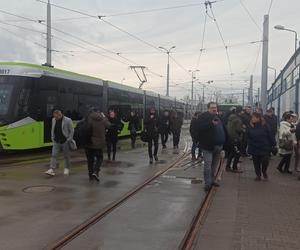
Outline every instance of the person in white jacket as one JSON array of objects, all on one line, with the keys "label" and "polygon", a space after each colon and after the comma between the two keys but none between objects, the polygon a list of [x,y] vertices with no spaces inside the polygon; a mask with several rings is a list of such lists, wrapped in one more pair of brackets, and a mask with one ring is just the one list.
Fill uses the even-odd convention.
[{"label": "person in white jacket", "polygon": [[293,117],[291,114],[286,114],[280,124],[279,135],[279,153],[282,158],[277,168],[281,173],[287,173],[291,174],[293,172],[289,170],[290,165],[291,157],[293,153],[294,145],[296,142],[295,132],[295,128],[292,127]]}]

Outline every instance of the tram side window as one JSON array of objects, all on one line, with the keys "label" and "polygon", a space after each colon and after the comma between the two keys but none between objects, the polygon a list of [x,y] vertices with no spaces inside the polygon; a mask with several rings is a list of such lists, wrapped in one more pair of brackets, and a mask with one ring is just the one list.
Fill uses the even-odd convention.
[{"label": "tram side window", "polygon": [[20,92],[18,102],[18,116],[21,118],[30,115],[29,112],[29,101],[31,93],[31,88],[25,88],[25,87],[20,90]]},{"label": "tram side window", "polygon": [[74,108],[73,98],[72,81],[64,79],[60,79],[58,83],[59,89],[58,91],[59,95],[59,108],[63,110],[65,115],[70,118],[74,119],[74,117],[72,117],[72,112]]},{"label": "tram side window", "polygon": [[73,102],[72,119],[76,120],[81,119],[86,116],[91,108],[96,108],[102,110],[103,87],[99,85],[96,85],[84,83],[75,83],[77,84],[73,84]]},{"label": "tram side window", "polygon": [[154,109],[158,110],[158,98],[156,97],[150,96],[146,96],[146,114],[148,114],[151,108],[156,108]]},{"label": "tram side window", "polygon": [[116,111],[118,115],[121,119],[125,121],[127,120],[129,116],[131,111],[133,110],[139,114],[141,116],[143,112],[143,95],[138,93],[134,93],[127,91],[118,89],[110,88],[108,90],[108,110],[112,110]]}]

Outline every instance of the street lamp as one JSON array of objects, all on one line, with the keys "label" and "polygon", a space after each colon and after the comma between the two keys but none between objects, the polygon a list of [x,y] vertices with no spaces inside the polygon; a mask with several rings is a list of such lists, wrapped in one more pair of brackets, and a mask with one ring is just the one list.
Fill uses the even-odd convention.
[{"label": "street lamp", "polygon": [[193,98],[194,92],[194,78],[195,80],[194,74],[195,72],[199,72],[201,70],[196,69],[198,70],[190,70],[188,71],[192,73],[192,80],[191,95],[191,102],[193,106],[194,102],[193,104],[194,101],[194,96]]},{"label": "street lamp", "polygon": [[287,29],[283,26],[281,25],[277,25],[273,27],[278,30],[282,30],[292,32],[295,34],[295,52],[297,49],[297,39],[298,41],[297,36],[297,32],[295,30]]},{"label": "street lamp", "polygon": [[165,48],[160,46],[159,48],[163,50],[167,53],[168,58],[167,69],[167,83],[166,96],[169,96],[169,55],[172,49],[173,49],[177,46],[172,46],[169,50]]}]

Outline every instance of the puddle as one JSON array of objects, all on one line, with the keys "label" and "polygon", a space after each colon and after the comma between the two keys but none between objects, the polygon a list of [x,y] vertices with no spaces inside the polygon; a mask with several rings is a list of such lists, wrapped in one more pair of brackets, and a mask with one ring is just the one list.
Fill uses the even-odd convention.
[{"label": "puddle", "polygon": [[108,169],[105,173],[109,175],[120,175],[125,173],[121,171],[116,169]]},{"label": "puddle", "polygon": [[0,196],[13,196],[15,192],[11,190],[0,190]]},{"label": "puddle", "polygon": [[203,182],[203,180],[199,178],[193,177],[180,176],[168,175],[163,175],[162,178],[171,179],[175,180],[176,181],[188,184],[199,184]]},{"label": "puddle", "polygon": [[146,187],[146,188],[155,187],[156,187],[162,184],[163,182],[162,181],[154,180],[153,182],[149,183]]},{"label": "puddle", "polygon": [[42,193],[51,192],[55,190],[55,186],[45,185],[39,185],[35,186],[31,186],[23,188],[23,192],[28,193]]},{"label": "puddle", "polygon": [[116,186],[120,183],[117,181],[112,181],[114,180],[110,181],[107,181],[103,183],[103,186],[106,188],[111,188]]},{"label": "puddle", "polygon": [[159,160],[159,161],[154,164],[164,164],[168,161],[164,160]]},{"label": "puddle", "polygon": [[114,162],[105,161],[105,164],[102,166],[105,168],[115,167],[122,168],[127,168],[134,167],[134,164],[129,162],[116,161]]}]

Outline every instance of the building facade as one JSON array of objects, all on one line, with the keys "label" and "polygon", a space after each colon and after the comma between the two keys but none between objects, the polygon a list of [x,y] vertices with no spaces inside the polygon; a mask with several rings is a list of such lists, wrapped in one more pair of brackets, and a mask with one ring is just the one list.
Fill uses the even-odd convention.
[{"label": "building facade", "polygon": [[277,117],[282,117],[282,114],[286,111],[292,110],[298,114],[300,109],[299,104],[299,76],[300,54],[300,47],[294,54],[277,77],[275,81],[272,85],[268,92],[268,108],[273,107],[275,108],[275,113],[279,116]]}]

